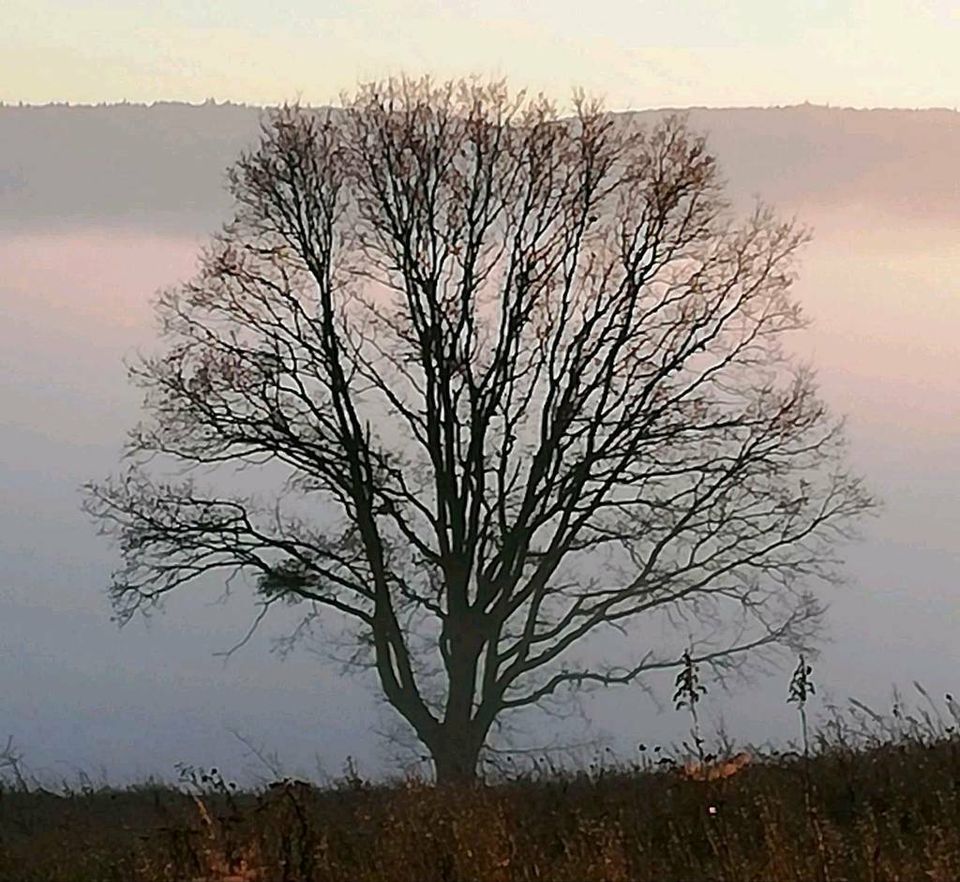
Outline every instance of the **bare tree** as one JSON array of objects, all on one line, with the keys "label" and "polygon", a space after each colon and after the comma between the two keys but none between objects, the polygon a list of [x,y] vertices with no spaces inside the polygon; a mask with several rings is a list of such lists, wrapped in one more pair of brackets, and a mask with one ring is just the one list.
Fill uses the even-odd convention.
[{"label": "bare tree", "polygon": [[[236,215],[206,250],[197,278],[157,298],[166,350],[131,367],[152,418],[129,436],[130,467],[122,477],[87,486],[87,509],[119,540],[125,565],[116,573],[111,596],[122,619],[205,573],[253,574],[264,614],[277,601],[301,605],[303,626],[334,617],[353,641],[352,661],[375,669],[383,694],[431,753],[440,782],[471,780],[491,732],[515,711],[557,699],[586,686],[633,683],[646,672],[678,666],[683,652],[723,673],[765,652],[808,648],[823,611],[812,590],[838,578],[835,550],[873,500],[844,465],[843,432],[816,395],[810,372],[784,351],[782,338],[805,323],[790,293],[794,256],[807,234],[760,207],[744,220],[733,219],[706,143],[674,116],[648,130],[578,97],[575,116],[563,119],[546,99],[511,94],[503,85],[400,80],[363,86],[335,112],[283,107],[265,123],[259,148],[242,156],[229,175]],[[205,491],[194,481],[150,479],[142,466],[156,456],[193,468],[226,463],[282,464],[287,476],[272,504]],[[579,653],[607,628],[636,635],[633,625],[657,616],[687,632],[683,639],[626,649],[610,662],[585,662]],[[306,508],[327,514],[323,526],[305,517]]]}]

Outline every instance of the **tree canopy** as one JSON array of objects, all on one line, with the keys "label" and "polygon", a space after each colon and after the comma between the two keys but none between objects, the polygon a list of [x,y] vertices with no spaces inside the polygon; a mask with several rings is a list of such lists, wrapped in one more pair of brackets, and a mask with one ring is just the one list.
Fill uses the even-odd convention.
[{"label": "tree canopy", "polygon": [[[258,147],[243,155],[228,174],[236,214],[207,247],[197,277],[157,297],[165,349],[130,368],[144,390],[147,418],[128,438],[129,468],[117,478],[88,486],[87,508],[119,541],[123,557],[111,593],[121,619],[207,573],[249,574],[265,611],[278,602],[296,604],[304,624],[333,617],[353,639],[352,662],[374,669],[383,694],[432,754],[439,780],[471,779],[492,731],[512,713],[593,685],[626,684],[689,658],[724,672],[761,653],[809,648],[824,610],[815,590],[839,578],[837,548],[873,500],[846,464],[842,427],[818,397],[812,374],[783,344],[805,321],[790,289],[806,232],[760,205],[745,218],[734,217],[706,142],[674,115],[649,128],[578,98],[574,116],[562,117],[548,101],[476,81],[443,84],[405,79],[365,85],[333,111],[286,106],[269,115]],[[281,465],[287,476],[272,500],[210,492],[194,477],[176,481],[149,474],[154,457],[192,469],[218,464]],[[667,626],[658,645],[637,645],[604,662],[583,660],[581,649],[611,627],[625,632],[657,615]]]}]

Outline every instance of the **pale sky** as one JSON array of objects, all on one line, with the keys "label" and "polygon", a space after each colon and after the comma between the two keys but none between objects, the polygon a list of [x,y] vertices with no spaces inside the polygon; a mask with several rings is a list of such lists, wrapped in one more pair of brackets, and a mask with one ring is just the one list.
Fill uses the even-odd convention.
[{"label": "pale sky", "polygon": [[0,101],[26,103],[178,100],[196,102],[209,98],[261,104],[297,99],[327,104],[359,80],[400,73],[415,74],[505,76],[515,85],[543,91],[562,100],[577,86],[604,98],[611,109],[675,106],[743,106],[812,103],[860,107],[955,107],[960,105],[960,0],[516,0],[340,0],[62,0],[3,0],[0,10]]}]

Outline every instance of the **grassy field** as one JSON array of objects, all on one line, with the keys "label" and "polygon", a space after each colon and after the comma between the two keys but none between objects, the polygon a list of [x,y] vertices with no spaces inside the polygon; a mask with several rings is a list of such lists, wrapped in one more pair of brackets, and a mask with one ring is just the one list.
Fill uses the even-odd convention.
[{"label": "grassy field", "polygon": [[733,882],[795,880],[799,882],[957,882],[960,878],[960,739],[952,721],[928,711],[910,714],[897,707],[889,718],[854,702],[852,716],[829,723],[809,738],[809,751],[752,752],[753,762],[726,778],[693,780],[660,748],[644,749],[630,765],[596,762],[579,772],[540,765],[473,790],[439,790],[415,780],[373,785],[352,774],[323,789],[289,781],[242,793],[216,771],[186,773],[182,787],[143,785],[121,789],[77,785],[53,793],[10,773],[0,793],[0,879],[21,882],[139,882],[199,880],[242,882],[527,882]]}]

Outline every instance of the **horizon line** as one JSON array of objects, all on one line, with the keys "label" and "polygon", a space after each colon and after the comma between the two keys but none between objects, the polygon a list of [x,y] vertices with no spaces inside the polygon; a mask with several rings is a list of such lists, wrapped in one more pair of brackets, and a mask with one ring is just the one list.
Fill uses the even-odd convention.
[{"label": "horizon line", "polygon": [[[269,104],[261,104],[223,99],[208,98],[197,102],[178,99],[157,99],[150,101],[133,101],[126,99],[96,102],[49,101],[45,102],[0,99],[0,109],[36,110],[53,108],[72,109],[152,108],[159,106],[176,106],[197,109],[216,107],[230,107],[259,110],[270,110],[285,106],[299,105],[305,109],[339,109],[337,104],[316,104],[286,101]],[[731,105],[669,105],[638,108],[606,108],[607,113],[634,113],[676,111],[787,110],[816,110],[870,112],[959,112],[957,106],[934,105],[926,106],[857,106],[804,101],[796,103],[759,105],[755,104]]]}]

